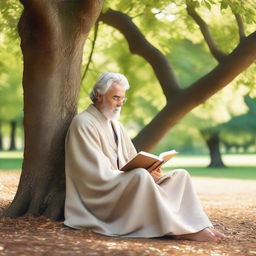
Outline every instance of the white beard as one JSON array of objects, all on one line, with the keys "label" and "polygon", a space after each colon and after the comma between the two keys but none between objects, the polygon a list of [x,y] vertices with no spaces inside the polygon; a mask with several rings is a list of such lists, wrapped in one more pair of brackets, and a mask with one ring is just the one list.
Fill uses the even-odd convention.
[{"label": "white beard", "polygon": [[103,100],[102,104],[100,109],[103,115],[109,120],[119,120],[120,117],[121,107],[114,107],[114,108],[110,106],[109,105],[108,103]]}]

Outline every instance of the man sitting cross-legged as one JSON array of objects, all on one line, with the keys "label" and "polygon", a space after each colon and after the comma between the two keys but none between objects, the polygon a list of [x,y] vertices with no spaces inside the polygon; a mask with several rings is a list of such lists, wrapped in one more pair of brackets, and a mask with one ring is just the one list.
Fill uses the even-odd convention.
[{"label": "man sitting cross-legged", "polygon": [[90,95],[93,103],[83,112],[75,116],[70,126],[66,139],[66,190],[65,213],[65,225],[79,229],[86,228],[98,233],[110,236],[133,237],[150,237],[171,236],[177,239],[186,239],[200,241],[211,241],[223,238],[223,234],[215,230],[202,208],[192,185],[188,172],[182,169],[173,170],[168,173],[169,178],[158,181],[162,174],[160,169],[154,170],[150,173],[141,167],[127,172],[120,171],[121,167],[136,155],[136,151],[130,139],[122,126],[118,121],[121,109],[126,100],[125,94],[129,86],[127,79],[119,73],[105,73],[97,81]]}]

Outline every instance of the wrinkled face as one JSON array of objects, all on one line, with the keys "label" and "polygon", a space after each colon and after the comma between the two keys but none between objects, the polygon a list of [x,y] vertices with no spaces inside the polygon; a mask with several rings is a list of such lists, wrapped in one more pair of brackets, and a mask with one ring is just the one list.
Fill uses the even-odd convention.
[{"label": "wrinkled face", "polygon": [[125,95],[125,87],[116,82],[114,82],[109,89],[105,95],[98,95],[97,100],[97,105],[100,110],[105,116],[107,119],[114,120],[118,120],[120,116],[121,108],[125,101],[126,100]]}]

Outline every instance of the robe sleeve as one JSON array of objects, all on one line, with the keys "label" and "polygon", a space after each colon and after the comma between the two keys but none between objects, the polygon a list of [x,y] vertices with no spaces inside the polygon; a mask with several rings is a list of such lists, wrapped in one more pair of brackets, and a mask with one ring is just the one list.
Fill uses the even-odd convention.
[{"label": "robe sleeve", "polygon": [[[91,186],[100,186],[99,182],[106,182],[110,179],[117,175],[120,171],[111,169],[111,165],[110,160],[106,157],[102,151],[101,146],[101,142],[100,137],[98,131],[94,125],[88,121],[85,123],[74,120],[69,130],[66,140],[66,174],[72,176],[73,180],[79,187],[85,182]],[[73,171],[72,175],[69,174]]]}]

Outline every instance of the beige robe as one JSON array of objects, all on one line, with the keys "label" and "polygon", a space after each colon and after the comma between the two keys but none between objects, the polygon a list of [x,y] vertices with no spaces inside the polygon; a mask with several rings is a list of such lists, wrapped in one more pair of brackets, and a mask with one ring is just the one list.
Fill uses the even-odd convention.
[{"label": "beige robe", "polygon": [[71,123],[66,139],[66,180],[65,225],[78,229],[86,228],[98,233],[111,236],[140,237],[157,237],[169,234],[179,235],[196,232],[212,225],[201,206],[194,191],[189,174],[184,170],[180,169],[169,172],[169,178],[158,185],[145,169],[138,168],[128,172],[123,172],[118,169],[117,160],[118,155],[120,168],[135,155],[136,151],[130,139],[119,122],[112,120],[118,139],[118,146],[106,118],[91,104],[88,109],[76,116]]}]

